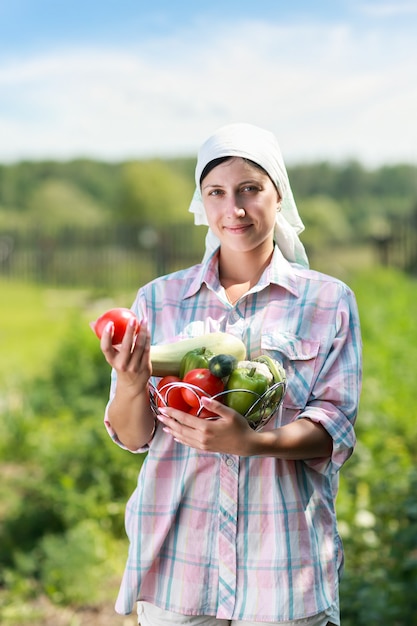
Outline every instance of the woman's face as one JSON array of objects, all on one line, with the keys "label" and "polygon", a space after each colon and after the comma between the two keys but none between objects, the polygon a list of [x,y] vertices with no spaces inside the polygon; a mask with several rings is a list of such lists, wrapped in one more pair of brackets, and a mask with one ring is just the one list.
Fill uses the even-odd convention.
[{"label": "woman's face", "polygon": [[222,247],[235,251],[244,252],[252,251],[263,245],[273,245],[273,233],[277,208],[280,198],[277,190],[268,175],[260,169],[241,158],[235,157],[215,167],[205,176],[201,183],[201,193],[209,225],[214,234],[219,238]]}]

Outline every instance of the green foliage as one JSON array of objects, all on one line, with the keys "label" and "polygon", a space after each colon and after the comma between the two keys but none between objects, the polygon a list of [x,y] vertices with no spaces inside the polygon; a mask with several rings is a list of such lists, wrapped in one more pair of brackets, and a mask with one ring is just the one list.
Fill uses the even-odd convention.
[{"label": "green foliage", "polygon": [[[195,158],[178,158],[174,159],[159,159],[111,163],[81,159],[65,162],[43,161],[0,165],[0,224],[7,224],[9,228],[13,226],[13,219],[7,219],[7,215],[16,217],[15,227],[22,225],[17,214],[26,215],[35,199],[44,196],[48,204],[54,196],[65,206],[67,200],[73,196],[73,210],[77,211],[79,203],[98,208],[105,220],[108,213],[114,223],[135,224],[151,224],[158,228],[168,221],[185,221],[194,186]],[[365,169],[359,162],[350,161],[338,164],[326,162],[295,165],[288,168],[292,186],[297,202],[301,202],[308,198],[322,196],[332,198],[342,206],[351,226],[361,226],[369,211],[375,210],[382,216],[394,217],[400,213],[408,213],[415,206],[417,195],[417,169],[415,165],[401,164],[383,166],[374,170]],[[363,232],[359,228],[357,235]]]},{"label": "green foliage", "polygon": [[295,195],[299,198],[304,198],[317,195],[327,195],[340,200],[347,198],[353,198],[355,202],[362,197],[372,197],[381,199],[397,197],[406,197],[412,200],[417,197],[417,185],[416,166],[409,164],[386,165],[374,170],[365,169],[359,162],[349,161],[345,163],[337,164],[327,162],[313,163],[296,165],[288,168],[289,175]]},{"label": "green foliage", "polygon": [[[1,309],[0,339],[2,355],[0,362],[0,386],[11,387],[18,383],[22,385],[22,379],[39,375],[49,374],[50,360],[57,351],[60,342],[68,327],[68,317],[86,303],[88,294],[78,289],[43,289],[36,285],[10,281],[6,279],[0,279]],[[8,400],[19,403],[19,397],[9,397]]]},{"label": "green foliage", "polygon": [[51,374],[46,378],[36,380],[31,391],[31,408],[37,414],[54,416],[64,410],[79,418],[97,411],[97,400],[101,402],[108,392],[110,369],[98,347],[97,339],[84,319],[74,314],[69,323],[67,331],[57,347],[56,353],[51,364]]},{"label": "green foliage", "polygon": [[415,419],[415,364],[417,360],[417,316],[416,281],[398,272],[376,270],[371,273],[363,273],[352,281],[360,309],[364,347],[364,383],[357,426],[358,446],[356,452],[341,473],[341,491],[338,503],[339,517],[346,550],[346,571],[342,581],[342,617],[344,626],[360,626],[371,623],[391,625],[415,623],[417,616],[416,591],[417,579],[417,509],[415,504],[417,447],[417,423]]},{"label": "green foliage", "polygon": [[[303,219],[311,226],[308,210],[305,216],[303,209],[305,201],[322,197],[332,198],[343,209],[344,217],[357,241],[366,241],[371,236],[378,234],[381,222],[385,233],[391,231],[399,217],[410,215],[416,206],[417,192],[417,166],[402,164],[386,166],[373,170],[367,170],[357,162],[353,161],[336,165],[326,162],[288,167],[289,175],[296,200],[300,207]],[[348,241],[350,233],[348,228],[345,232]],[[306,236],[311,238],[307,231]]]},{"label": "green foliage", "polygon": [[54,602],[62,604],[93,605],[107,598],[108,588],[103,583],[103,572],[106,572],[107,581],[119,574],[121,564],[117,552],[117,544],[111,540],[109,534],[102,529],[98,521],[91,519],[85,519],[70,528],[64,535],[50,534],[43,537],[39,547],[39,557],[41,562],[40,575],[41,583],[46,593]]},{"label": "green foliage", "polygon": [[417,615],[417,557],[416,553],[417,531],[417,515],[415,499],[417,484],[416,471],[408,472],[408,487],[395,486],[391,479],[382,480],[379,487],[370,499],[375,512],[375,519],[369,518],[366,525],[357,524],[345,544],[348,556],[348,566],[342,581],[341,592],[343,625],[350,626],[373,624],[386,624],[391,626],[415,624]]},{"label": "green foliage", "polygon": [[54,234],[68,227],[96,228],[106,223],[108,215],[94,199],[83,191],[73,183],[56,179],[50,179],[39,184],[30,196],[27,216],[30,226],[36,231],[40,231],[43,235]]},{"label": "green foliage", "polygon": [[157,229],[160,229],[168,224],[186,221],[188,205],[192,197],[193,187],[188,179],[177,173],[162,160],[155,160],[143,162],[135,161],[124,164],[122,170],[122,191],[118,207],[117,220],[126,223],[147,226],[151,225]]},{"label": "green foliage", "polygon": [[309,252],[315,250],[320,250],[327,246],[341,243],[351,241],[352,237],[352,231],[342,206],[338,202],[327,196],[313,196],[304,200],[299,203],[299,209],[303,217],[303,221],[306,229],[302,236],[303,242]]},{"label": "green foliage", "polygon": [[0,165],[0,206],[7,207],[13,210],[26,211],[29,206],[31,196],[38,186],[47,180],[57,180],[66,181],[77,186],[82,192],[91,197],[98,203],[109,207],[113,205],[118,194],[120,182],[120,165],[84,159],[78,159],[69,162],[47,161],[25,161],[9,165]]},{"label": "green foliage", "polygon": [[126,543],[120,551],[119,541],[125,538],[123,517],[125,504],[134,487],[143,457],[125,452],[113,444],[103,426],[103,416],[108,392],[110,371],[99,349],[98,342],[83,317],[73,317],[63,340],[59,343],[51,364],[50,374],[26,383],[19,402],[6,404],[1,410],[0,433],[0,455],[2,459],[3,481],[0,491],[1,501],[8,504],[0,507],[0,586],[25,597],[45,592],[55,603],[93,604],[102,600],[109,581],[119,579],[126,554]]}]

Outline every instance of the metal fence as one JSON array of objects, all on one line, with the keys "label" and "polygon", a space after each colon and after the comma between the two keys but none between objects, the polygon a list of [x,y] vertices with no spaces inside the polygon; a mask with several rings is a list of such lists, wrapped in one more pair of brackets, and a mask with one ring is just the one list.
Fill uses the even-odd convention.
[{"label": "metal fence", "polygon": [[172,225],[168,229],[158,232],[151,228],[141,229],[128,228],[91,230],[69,229],[56,234],[39,233],[35,231],[22,233],[12,232],[0,234],[0,274],[4,277],[47,284],[54,286],[86,286],[101,289],[131,289],[150,280],[154,277],[197,262],[201,259],[204,248],[204,229],[197,229],[182,225]]},{"label": "metal fence", "polygon": [[390,230],[382,235],[373,237],[373,244],[377,250],[379,261],[384,266],[396,267],[412,274],[417,274],[417,206],[412,213],[406,216],[400,216],[391,218]]}]

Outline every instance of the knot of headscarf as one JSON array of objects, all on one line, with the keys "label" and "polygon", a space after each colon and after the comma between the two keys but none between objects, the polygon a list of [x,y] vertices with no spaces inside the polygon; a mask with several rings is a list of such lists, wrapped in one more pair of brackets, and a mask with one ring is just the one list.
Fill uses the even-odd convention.
[{"label": "knot of headscarf", "polygon": [[[287,172],[278,142],[272,133],[254,125],[242,123],[236,123],[221,127],[210,137],[204,142],[199,151],[195,173],[196,189],[189,209],[194,215],[194,224],[199,225],[208,225],[207,218],[202,199],[200,187],[200,179],[205,166],[214,159],[227,156],[247,158],[261,166],[268,174],[276,186],[281,198],[281,210],[277,211],[274,232],[274,240],[287,260],[308,267],[308,259],[303,245],[298,236],[304,229],[292,192]],[[209,228],[206,239],[205,259],[218,247],[220,242]]]}]

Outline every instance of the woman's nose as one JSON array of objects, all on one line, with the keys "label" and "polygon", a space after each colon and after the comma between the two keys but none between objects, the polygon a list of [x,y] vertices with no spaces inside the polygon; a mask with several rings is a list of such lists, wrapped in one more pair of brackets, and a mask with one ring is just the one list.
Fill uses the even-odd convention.
[{"label": "woman's nose", "polygon": [[229,201],[227,205],[226,211],[233,217],[244,217],[245,215],[245,210],[241,202],[235,196],[231,196]]}]

